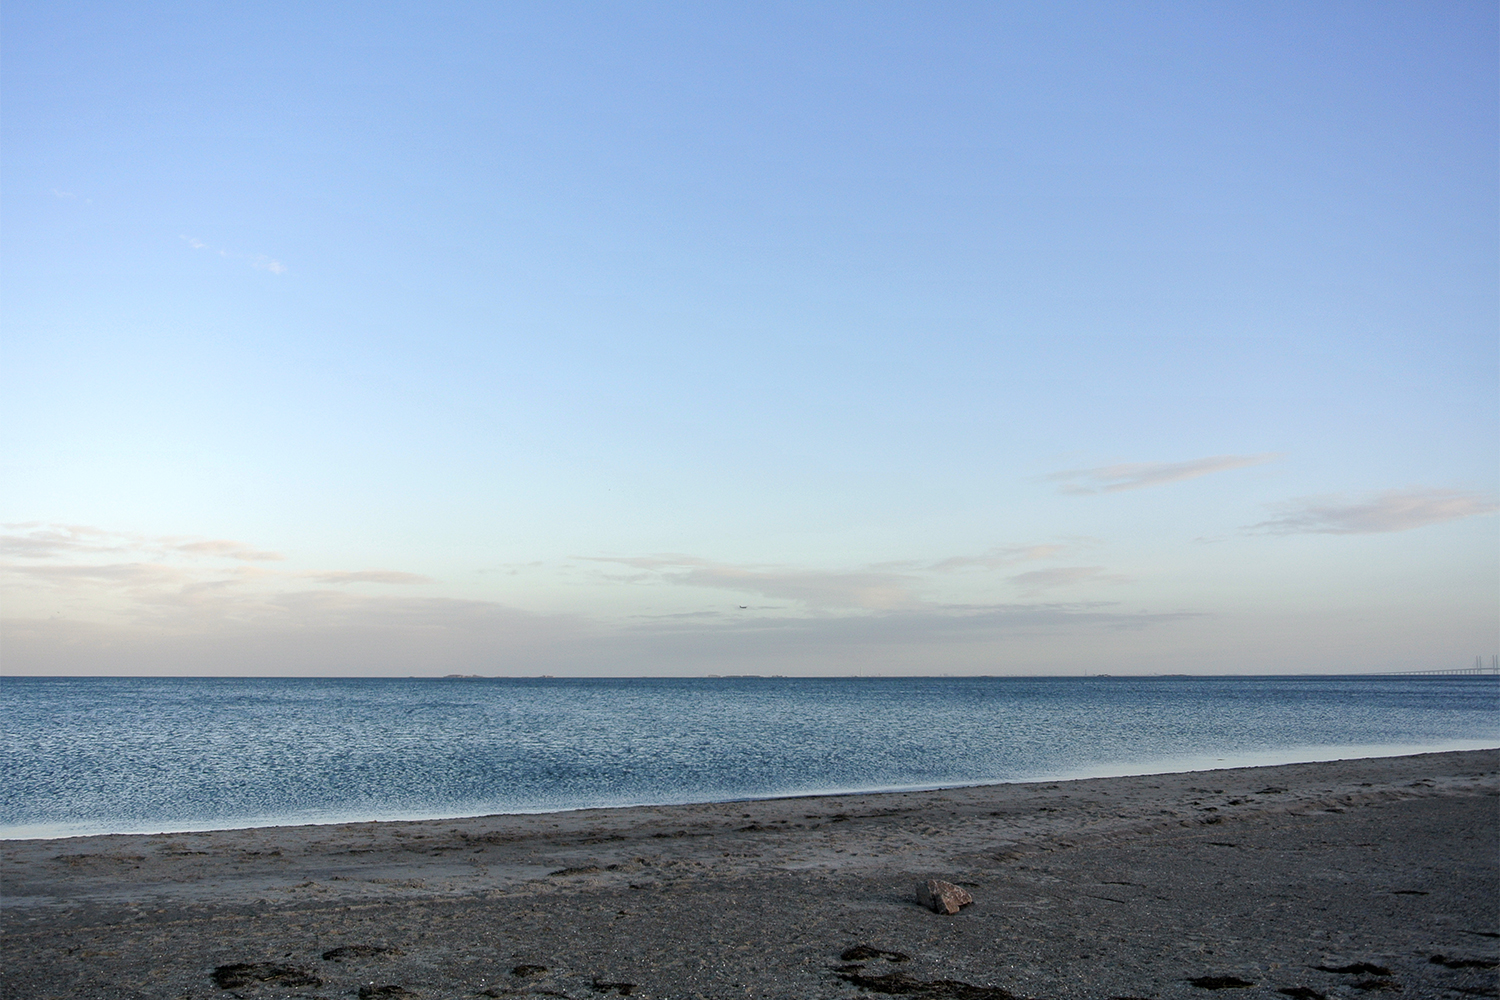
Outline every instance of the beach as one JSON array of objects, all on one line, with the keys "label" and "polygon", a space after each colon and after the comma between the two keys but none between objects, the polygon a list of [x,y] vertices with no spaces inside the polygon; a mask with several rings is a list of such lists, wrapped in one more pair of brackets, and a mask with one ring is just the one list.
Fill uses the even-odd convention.
[{"label": "beach", "polygon": [[[968,998],[1495,996],[1500,934],[1500,751],[1487,750],[1145,776],[440,820],[7,841],[0,845],[3,945],[4,998],[418,997],[848,998],[885,995]],[[968,888],[975,901],[952,916],[919,907],[915,886],[934,877]]]}]

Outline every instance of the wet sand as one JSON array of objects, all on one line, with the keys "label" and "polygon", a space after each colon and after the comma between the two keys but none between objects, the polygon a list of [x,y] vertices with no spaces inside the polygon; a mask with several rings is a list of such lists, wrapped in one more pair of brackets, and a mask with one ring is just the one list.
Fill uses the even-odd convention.
[{"label": "wet sand", "polygon": [[[1137,777],[452,820],[3,842],[0,846],[0,997],[21,998],[535,997],[750,998],[1092,998],[1479,997],[1500,995],[1500,750]],[[936,876],[968,887],[976,902],[950,917],[917,906],[915,883]]]}]

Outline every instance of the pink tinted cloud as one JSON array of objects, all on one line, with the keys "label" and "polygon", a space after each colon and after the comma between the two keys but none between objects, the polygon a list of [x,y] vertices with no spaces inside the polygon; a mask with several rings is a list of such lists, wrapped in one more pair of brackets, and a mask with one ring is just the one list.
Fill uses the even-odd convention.
[{"label": "pink tinted cloud", "polygon": [[1279,516],[1246,527],[1246,531],[1276,534],[1361,534],[1399,532],[1430,525],[1493,513],[1500,507],[1494,498],[1474,493],[1444,489],[1411,488],[1403,490],[1389,490],[1355,501],[1339,495],[1297,499],[1278,506]]},{"label": "pink tinted cloud", "polygon": [[365,570],[361,571],[334,571],[305,574],[306,578],[325,584],[344,584],[367,583],[404,585],[429,583],[433,582],[431,578],[423,575],[406,572],[385,570]]},{"label": "pink tinted cloud", "polygon": [[1066,470],[1048,475],[1045,479],[1060,482],[1059,492],[1073,494],[1096,494],[1138,489],[1184,481],[1218,472],[1267,463],[1282,456],[1278,453],[1264,453],[1255,455],[1219,455],[1179,462],[1127,463],[1084,469]]}]

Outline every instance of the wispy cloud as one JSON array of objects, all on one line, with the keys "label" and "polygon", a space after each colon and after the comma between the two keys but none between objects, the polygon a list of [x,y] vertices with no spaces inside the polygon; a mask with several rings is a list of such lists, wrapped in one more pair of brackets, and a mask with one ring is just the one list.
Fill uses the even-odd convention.
[{"label": "wispy cloud", "polygon": [[[598,558],[590,561],[613,563],[641,571],[621,582],[646,582],[710,588],[774,599],[796,601],[811,609],[875,612],[928,609],[941,606],[921,596],[922,591],[937,586],[952,574],[968,571],[994,571],[1027,563],[1055,559],[1092,540],[1083,538],[1072,545],[1057,543],[999,546],[978,555],[954,556],[931,561],[912,560],[882,563],[850,570],[813,570],[782,566],[733,565],[678,553],[639,557]],[[1054,588],[1090,582],[1124,583],[1126,578],[1106,573],[1103,566],[1044,568],[1007,577],[1008,582],[1023,587],[1028,597]]]},{"label": "wispy cloud", "polygon": [[23,578],[38,584],[67,585],[85,584],[138,591],[142,588],[166,586],[180,586],[194,581],[192,574],[186,569],[142,562],[111,563],[7,565],[3,567],[5,574]]},{"label": "wispy cloud", "polygon": [[1067,551],[1069,547],[1061,544],[1037,544],[1033,545],[996,547],[978,556],[952,556],[933,563],[927,568],[937,572],[948,572],[967,569],[981,569],[992,570],[1022,562],[1055,558]]},{"label": "wispy cloud", "polygon": [[[743,566],[678,554],[596,560],[621,568],[629,585],[668,585],[716,589],[753,608],[679,609],[675,613],[605,617],[531,613],[493,601],[434,597],[386,586],[429,583],[427,576],[395,570],[301,571],[279,567],[264,550],[240,542],[131,534],[75,525],[22,524],[0,530],[0,584],[5,585],[7,667],[23,673],[129,672],[246,673],[473,673],[599,672],[601,663],[621,673],[702,672],[706,665],[821,673],[870,668],[911,672],[935,670],[934,649],[943,648],[943,662],[993,670],[998,642],[1014,649],[1055,636],[1108,643],[1110,633],[1169,625],[1195,613],[1134,611],[1097,601],[1040,603],[983,599],[985,590],[1032,592],[1113,580],[1101,567],[1055,567],[995,578],[992,588],[977,573],[956,581],[951,572],[1035,565],[1058,554],[1057,546],[1003,545],[978,556],[914,562],[911,571],[865,568],[842,572],[783,566]],[[949,587],[978,584],[978,601],[923,599],[923,587]],[[751,594],[778,600],[745,600]]]},{"label": "wispy cloud", "polygon": [[159,558],[178,555],[260,562],[283,560],[281,554],[231,540],[186,538],[179,536],[149,536],[78,525],[47,525],[29,523],[4,525],[0,538],[0,555],[30,559],[53,559],[63,557],[84,557],[125,553],[148,554]]},{"label": "wispy cloud", "polygon": [[245,621],[280,614],[276,609],[288,594],[309,590],[309,584],[339,587],[355,584],[413,585],[433,582],[428,577],[408,572],[374,569],[351,571],[292,571],[267,566],[284,560],[283,555],[237,541],[137,534],[76,525],[17,524],[0,529],[0,580],[23,588],[27,603],[64,601],[108,616],[121,614],[135,620],[193,629],[195,619]]},{"label": "wispy cloud", "polygon": [[789,643],[877,645],[888,643],[917,644],[963,641],[1008,634],[1074,632],[1080,629],[1131,630],[1182,620],[1205,617],[1201,612],[1181,611],[1155,613],[1127,612],[1110,602],[1053,602],[1028,604],[1006,603],[979,605],[952,605],[930,608],[888,611],[867,615],[759,617],[729,620],[682,616],[654,619],[636,627],[642,633],[713,636],[781,636]]},{"label": "wispy cloud", "polygon": [[244,561],[279,561],[285,558],[279,553],[257,549],[237,542],[221,540],[207,540],[187,542],[170,546],[176,551],[188,555],[201,555],[234,559]]},{"label": "wispy cloud", "polygon": [[1071,494],[1097,494],[1137,489],[1183,481],[1218,472],[1267,463],[1281,457],[1281,453],[1264,453],[1255,455],[1220,455],[1179,462],[1126,463],[1086,469],[1065,470],[1045,476],[1046,480],[1060,483],[1059,492]]},{"label": "wispy cloud", "polygon": [[281,262],[264,254],[244,254],[232,252],[225,249],[213,247],[200,239],[183,234],[179,237],[189,248],[199,251],[207,251],[220,257],[247,261],[252,267],[280,275],[287,272],[287,267]]},{"label": "wispy cloud", "polygon": [[1402,490],[1390,490],[1359,500],[1352,500],[1341,495],[1301,498],[1277,506],[1278,516],[1246,527],[1246,531],[1278,534],[1318,533],[1323,534],[1359,534],[1396,532],[1495,512],[1500,506],[1494,498],[1474,493],[1440,489],[1413,488]]},{"label": "wispy cloud", "polygon": [[492,602],[348,593],[340,589],[287,592],[254,606],[205,604],[166,608],[135,622],[13,617],[6,623],[7,669],[19,673],[108,673],[435,675],[451,672],[493,674],[598,673],[644,674],[752,671],[824,674],[857,672],[926,673],[945,666],[992,673],[1005,663],[1025,665],[1025,650],[1042,648],[1056,637],[1117,651],[1117,635],[1167,627],[1202,616],[1194,612],[1135,613],[1104,603],[1006,604],[821,616],[687,617],[614,626],[577,616],[532,614]]},{"label": "wispy cloud", "polygon": [[808,570],[770,566],[737,566],[686,555],[666,554],[646,557],[597,558],[589,561],[613,563],[644,571],[648,579],[674,584],[756,594],[770,598],[795,600],[817,608],[890,609],[921,605],[913,591],[918,579],[908,574],[870,569],[845,572]]},{"label": "wispy cloud", "polygon": [[1114,584],[1130,582],[1128,577],[1106,573],[1103,566],[1076,566],[1072,567],[1058,567],[1021,573],[1007,578],[1012,583],[1023,588],[1023,596],[1034,596],[1049,590],[1089,583],[1110,583]]},{"label": "wispy cloud", "polygon": [[431,583],[432,579],[424,575],[398,571],[367,570],[363,571],[346,571],[306,574],[307,578],[323,583],[334,584],[374,583],[381,584],[396,584],[401,585]]}]

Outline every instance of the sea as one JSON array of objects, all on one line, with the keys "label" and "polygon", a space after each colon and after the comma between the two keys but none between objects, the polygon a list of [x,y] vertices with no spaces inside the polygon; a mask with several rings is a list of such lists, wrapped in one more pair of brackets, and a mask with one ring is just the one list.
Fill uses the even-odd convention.
[{"label": "sea", "polygon": [[275,825],[435,818],[1127,775],[1500,746],[1500,676],[1170,677],[693,678],[574,679],[0,678],[0,839],[189,831]]}]

